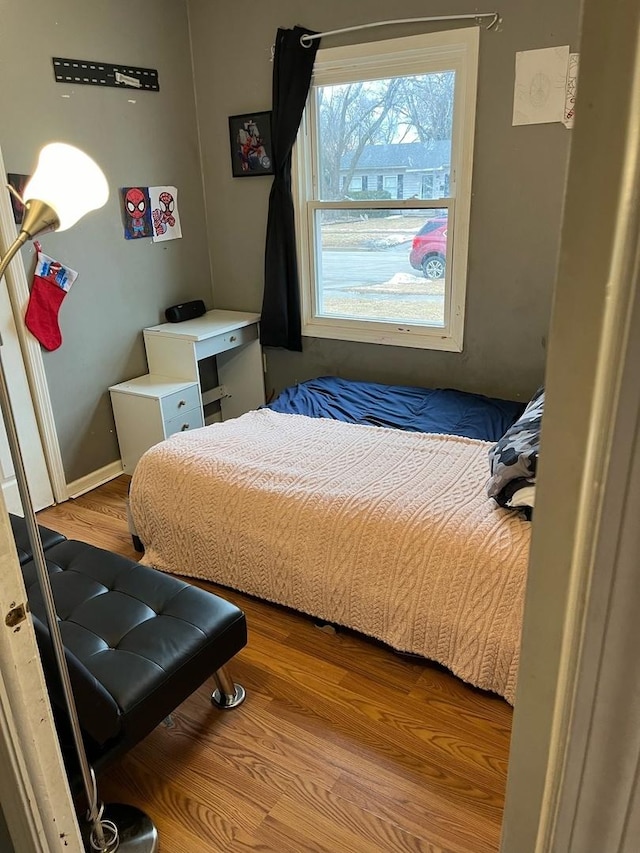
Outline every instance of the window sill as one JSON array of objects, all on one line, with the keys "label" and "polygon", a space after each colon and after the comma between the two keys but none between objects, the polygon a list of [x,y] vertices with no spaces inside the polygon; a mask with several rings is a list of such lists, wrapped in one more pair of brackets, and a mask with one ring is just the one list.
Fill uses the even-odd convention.
[{"label": "window sill", "polygon": [[425,349],[454,352],[463,352],[462,339],[436,329],[421,331],[414,328],[408,328],[401,330],[377,330],[362,328],[353,328],[336,325],[305,323],[302,332],[303,337],[307,337],[338,340],[358,342],[418,349]]}]

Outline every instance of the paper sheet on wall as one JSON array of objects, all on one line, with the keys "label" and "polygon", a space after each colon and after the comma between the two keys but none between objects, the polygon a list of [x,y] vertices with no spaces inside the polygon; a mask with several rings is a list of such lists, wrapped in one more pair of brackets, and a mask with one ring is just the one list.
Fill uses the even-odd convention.
[{"label": "paper sheet on wall", "polygon": [[579,63],[579,53],[571,53],[569,56],[566,86],[566,93],[565,108],[563,122],[566,128],[572,128],[574,124],[575,114],[575,104],[576,98]]},{"label": "paper sheet on wall", "polygon": [[537,123],[560,122],[564,120],[565,110],[567,73],[569,62],[569,45],[557,47],[517,52],[516,58],[513,118],[512,125],[520,125]]},{"label": "paper sheet on wall", "polygon": [[154,242],[176,239],[182,237],[181,227],[178,206],[178,192],[176,187],[170,186],[149,187],[153,232],[152,238]]},{"label": "paper sheet on wall", "polygon": [[124,237],[128,240],[152,237],[152,228],[148,187],[135,186],[137,187],[124,187],[120,189],[122,206],[124,218]]}]

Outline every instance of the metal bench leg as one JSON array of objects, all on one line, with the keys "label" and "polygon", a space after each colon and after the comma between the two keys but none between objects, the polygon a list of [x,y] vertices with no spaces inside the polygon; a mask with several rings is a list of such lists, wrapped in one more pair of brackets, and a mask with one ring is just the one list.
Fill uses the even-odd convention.
[{"label": "metal bench leg", "polygon": [[234,683],[227,672],[225,667],[222,667],[213,674],[218,688],[212,693],[211,700],[214,705],[222,709],[231,709],[240,705],[244,700],[246,695],[245,690],[242,685]]}]

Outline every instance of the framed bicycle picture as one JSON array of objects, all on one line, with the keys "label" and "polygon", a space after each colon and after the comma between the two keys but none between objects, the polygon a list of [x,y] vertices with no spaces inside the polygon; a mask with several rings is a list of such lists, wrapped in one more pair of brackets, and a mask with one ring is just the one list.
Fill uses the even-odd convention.
[{"label": "framed bicycle picture", "polygon": [[229,127],[232,167],[232,173],[234,177],[245,177],[274,174],[272,154],[271,127],[271,111],[229,116]]}]

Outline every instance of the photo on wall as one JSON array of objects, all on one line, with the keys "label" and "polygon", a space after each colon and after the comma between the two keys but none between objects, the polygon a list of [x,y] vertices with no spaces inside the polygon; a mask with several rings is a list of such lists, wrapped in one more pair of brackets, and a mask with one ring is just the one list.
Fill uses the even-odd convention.
[{"label": "photo on wall", "polygon": [[234,177],[245,177],[274,174],[273,167],[271,129],[271,111],[229,116],[229,126],[232,166],[232,173]]}]

